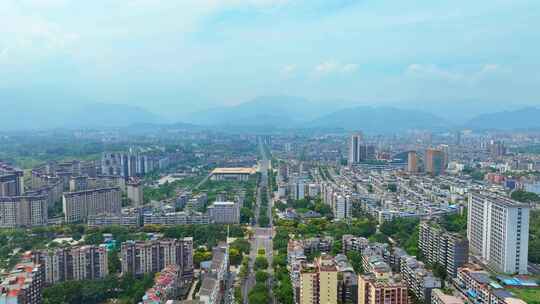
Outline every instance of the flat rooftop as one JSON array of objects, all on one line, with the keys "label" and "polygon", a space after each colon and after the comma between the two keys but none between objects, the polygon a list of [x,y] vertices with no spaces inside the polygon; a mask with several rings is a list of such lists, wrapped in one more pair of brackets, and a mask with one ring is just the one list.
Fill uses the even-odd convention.
[{"label": "flat rooftop", "polygon": [[256,169],[252,168],[238,167],[234,167],[236,168],[215,168],[212,172],[213,175],[218,174],[254,174],[256,171]]}]

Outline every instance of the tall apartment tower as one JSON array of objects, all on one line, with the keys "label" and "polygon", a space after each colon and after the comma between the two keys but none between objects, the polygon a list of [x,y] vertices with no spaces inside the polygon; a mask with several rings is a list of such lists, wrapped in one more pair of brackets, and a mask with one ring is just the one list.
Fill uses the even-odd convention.
[{"label": "tall apartment tower", "polygon": [[490,156],[493,158],[499,158],[505,155],[506,153],[506,148],[503,142],[501,141],[495,140],[491,140],[489,144],[489,148]]},{"label": "tall apartment tower", "polygon": [[24,182],[23,171],[9,167],[6,164],[5,166],[0,163],[0,197],[11,196],[19,196],[23,195],[24,191]]},{"label": "tall apartment tower", "polygon": [[47,197],[43,196],[17,196],[13,197],[0,197],[0,228],[9,228],[26,227],[45,226],[48,224],[48,204]]},{"label": "tall apartment tower", "polygon": [[323,255],[316,260],[314,265],[307,265],[302,268],[300,275],[300,304],[337,304],[338,300],[338,272],[337,267],[332,257]]},{"label": "tall apartment tower", "polygon": [[428,173],[435,176],[438,175],[443,174],[445,170],[445,163],[444,152],[440,150],[430,148],[426,150],[425,159],[425,163],[426,173]]},{"label": "tall apartment tower", "polygon": [[349,155],[348,164],[351,165],[360,163],[364,161],[369,160],[375,159],[375,146],[364,142],[362,133],[356,133],[351,136],[349,143]]},{"label": "tall apartment tower", "polygon": [[134,206],[142,206],[144,202],[143,193],[143,189],[141,181],[138,179],[131,179],[126,183],[127,189],[127,197],[132,201]]},{"label": "tall apartment tower", "polygon": [[121,210],[121,190],[117,187],[112,187],[110,188],[105,188],[86,190],[75,192],[66,192],[63,196],[63,210],[66,222],[71,223],[83,221],[87,220],[88,216],[103,214],[120,214]]},{"label": "tall apartment tower", "polygon": [[407,171],[411,173],[415,173],[418,172],[417,159],[417,155],[416,151],[410,151],[408,152],[407,167]]},{"label": "tall apartment tower", "polygon": [[348,164],[351,165],[356,164],[360,162],[359,157],[359,146],[363,140],[363,136],[361,132],[359,132],[352,135],[351,136],[349,144],[349,159]]},{"label": "tall apartment tower", "polygon": [[138,276],[147,273],[159,272],[165,267],[169,265],[177,265],[181,267],[183,280],[191,280],[193,277],[193,238],[184,238],[182,239],[142,241],[129,241],[122,243],[121,247],[122,265],[122,274],[130,273]]},{"label": "tall apartment tower", "polygon": [[500,195],[486,192],[480,193],[473,192],[469,194],[467,236],[469,240],[469,246],[471,253],[480,257],[491,268],[497,272],[527,274],[528,258],[529,218],[530,205],[521,203]]},{"label": "tall apartment tower", "polygon": [[446,144],[441,144],[437,146],[437,149],[443,153],[443,168],[447,168],[449,161],[450,150],[450,146]]},{"label": "tall apartment tower", "polygon": [[449,232],[434,222],[421,222],[419,229],[419,242],[418,246],[427,262],[433,265],[438,264],[443,267],[450,278],[453,278],[457,276],[457,269],[468,262],[468,242],[466,238],[458,234]]},{"label": "tall apartment tower", "polygon": [[50,250],[45,250],[40,252],[36,252],[34,256],[35,261],[41,264],[45,267],[45,280],[47,284],[54,284],[60,282],[72,280],[90,280],[103,279],[109,274],[107,248],[104,246],[87,245],[70,248],[58,248]]}]

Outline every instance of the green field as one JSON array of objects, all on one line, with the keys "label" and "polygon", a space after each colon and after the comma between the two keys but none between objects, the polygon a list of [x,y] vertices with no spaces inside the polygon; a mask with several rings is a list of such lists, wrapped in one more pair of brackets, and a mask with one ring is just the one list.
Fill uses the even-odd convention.
[{"label": "green field", "polygon": [[526,303],[531,304],[540,304],[540,288],[515,288],[510,290],[515,296],[525,301]]}]

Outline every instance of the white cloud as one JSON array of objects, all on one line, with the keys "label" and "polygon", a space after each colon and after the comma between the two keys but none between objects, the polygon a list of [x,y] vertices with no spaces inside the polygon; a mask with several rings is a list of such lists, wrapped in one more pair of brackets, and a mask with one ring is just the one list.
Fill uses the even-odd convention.
[{"label": "white cloud", "polygon": [[322,74],[337,73],[335,72],[344,73],[350,73],[354,72],[358,70],[359,66],[358,64],[350,63],[346,63],[344,64],[337,61],[329,60],[331,61],[326,61],[316,65],[314,69],[316,73]]},{"label": "white cloud", "polygon": [[500,68],[500,66],[496,64],[486,64],[467,69],[454,69],[452,70],[443,68],[433,64],[412,64],[407,67],[406,72],[409,76],[419,77],[427,79],[437,80],[441,80],[449,82],[473,84],[480,80],[484,77],[497,72]]},{"label": "white cloud", "polygon": [[432,64],[412,64],[407,67],[407,73],[417,76],[432,78],[438,78],[446,80],[456,81],[463,80],[465,76],[460,73],[449,71]]}]

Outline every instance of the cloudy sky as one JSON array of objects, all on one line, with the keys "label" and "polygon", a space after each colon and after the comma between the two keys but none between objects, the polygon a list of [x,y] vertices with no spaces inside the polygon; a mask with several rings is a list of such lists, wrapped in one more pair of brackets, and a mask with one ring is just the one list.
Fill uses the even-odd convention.
[{"label": "cloudy sky", "polygon": [[490,103],[540,104],[540,0],[464,0],[444,1],[422,0],[397,1],[385,0],[38,0],[0,0],[0,92],[22,92],[36,103],[46,94],[58,94],[55,104],[95,102],[135,104],[163,113],[196,110],[214,105],[235,104],[262,95],[292,95],[315,99],[347,99],[369,104],[471,101]]}]

